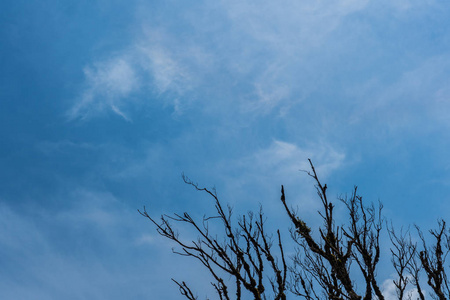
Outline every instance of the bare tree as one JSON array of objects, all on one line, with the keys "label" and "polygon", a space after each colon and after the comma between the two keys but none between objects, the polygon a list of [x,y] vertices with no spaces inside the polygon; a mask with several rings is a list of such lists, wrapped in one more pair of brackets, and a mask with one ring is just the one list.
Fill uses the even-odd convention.
[{"label": "bare tree", "polygon": [[396,233],[392,223],[388,229],[388,233],[392,246],[390,250],[392,255],[391,260],[393,266],[397,274],[397,279],[392,280],[397,292],[398,299],[402,300],[406,297],[410,298],[410,295],[406,295],[406,289],[409,283],[416,287],[420,299],[424,300],[425,298],[421,288],[419,275],[421,267],[418,263],[417,258],[417,244],[412,242],[412,241],[409,229],[405,232],[401,228],[400,233]]},{"label": "bare tree", "polygon": [[[292,270],[294,277],[292,292],[297,295],[310,299],[324,297],[328,299],[349,299],[353,300],[364,299],[372,299],[374,294],[380,299],[384,299],[376,279],[376,267],[379,261],[380,255],[379,237],[382,228],[381,203],[377,209],[372,205],[367,207],[363,205],[362,197],[358,195],[356,186],[350,197],[340,199],[347,207],[349,218],[348,226],[336,226],[334,215],[334,205],[327,197],[327,185],[322,185],[319,179],[313,164],[310,160],[311,172],[306,172],[314,179],[317,193],[322,203],[322,209],[319,213],[324,223],[319,229],[319,236],[314,238],[311,230],[306,224],[287,204],[283,186],[281,190],[281,199],[286,211],[294,226],[292,237],[299,246]],[[353,275],[354,279],[362,275],[365,281],[365,292],[363,298],[356,290],[350,266],[353,261],[357,264],[360,274]],[[315,291],[316,287],[320,287],[322,291],[321,295]]]},{"label": "bare tree", "polygon": [[[198,190],[208,193],[214,200],[217,215],[206,217],[199,223],[188,214],[169,216],[163,215],[159,223],[149,215],[145,209],[139,212],[151,221],[156,227],[159,234],[177,243],[182,248],[174,253],[186,256],[193,257],[200,261],[214,279],[212,283],[220,299],[231,299],[229,285],[234,284],[235,299],[242,299],[243,295],[242,291],[246,290],[253,296],[255,300],[266,299],[270,293],[273,299],[285,300],[287,288],[286,282],[287,274],[287,267],[280,233],[278,230],[276,237],[279,259],[274,252],[272,236],[266,233],[264,225],[265,219],[262,209],[256,215],[251,212],[241,217],[234,227],[232,221],[232,210],[229,206],[225,210],[219,200],[215,191],[200,187],[183,175],[183,180]],[[197,241],[187,242],[182,240],[170,221],[187,224],[193,228],[199,235]],[[209,224],[213,220],[219,220],[224,227],[225,239],[220,243],[218,237],[210,232]],[[181,294],[191,300],[197,299],[186,283],[173,280],[179,286]],[[267,281],[271,287],[268,292]],[[230,276],[234,280],[228,280]],[[224,275],[228,275],[225,280]]]},{"label": "bare tree", "polygon": [[[383,228],[382,203],[366,205],[355,186],[350,196],[338,197],[336,202],[343,205],[347,213],[347,221],[340,225],[336,224],[335,205],[327,196],[327,184],[322,184],[312,163],[309,159],[311,171],[306,172],[314,181],[317,193],[321,203],[319,215],[324,224],[315,230],[311,229],[297,211],[288,205],[284,188],[281,186],[281,202],[292,225],[291,231],[291,241],[282,241],[279,229],[275,236],[267,232],[265,226],[265,217],[261,207],[258,213],[250,212],[233,221],[231,206],[223,207],[214,189],[202,188],[183,175],[184,182],[209,195],[214,200],[215,214],[197,221],[188,213],[161,216],[159,221],[150,216],[145,209],[139,213],[150,220],[156,227],[159,234],[175,242],[180,247],[175,253],[197,259],[211,275],[213,286],[220,300],[247,299],[249,295],[256,300],[268,299],[285,300],[289,294],[295,297],[310,300],[328,299],[335,300],[385,299],[377,277],[377,267],[380,261],[380,236]],[[416,226],[419,239],[422,243],[422,250],[413,240],[409,230],[396,232],[391,222],[387,229],[391,245],[391,262],[397,276],[392,282],[397,292],[397,300],[412,299],[414,291],[418,299],[424,300],[427,291],[432,298],[441,300],[450,298],[450,290],[446,273],[446,258],[450,250],[450,235],[443,220],[440,220],[437,230],[430,230],[432,241],[431,247],[427,246],[428,241],[420,229]],[[198,235],[197,240],[187,241],[178,235],[175,223],[191,227]],[[199,299],[186,282],[173,280],[179,288],[181,294],[189,300]],[[223,230],[223,237],[211,231],[211,222],[218,222]],[[286,260],[285,249],[286,244],[295,248],[295,254]],[[420,277],[421,273],[425,273],[427,280],[423,282]]]},{"label": "bare tree", "polygon": [[422,266],[427,276],[427,285],[432,288],[431,296],[435,299],[443,300],[450,298],[450,290],[445,268],[445,264],[446,258],[450,250],[450,238],[447,230],[445,221],[441,220],[438,223],[438,229],[429,231],[435,240],[432,247],[427,247],[426,240],[421,230],[417,227],[417,229],[420,238],[423,244],[423,250],[419,252],[419,258]]}]

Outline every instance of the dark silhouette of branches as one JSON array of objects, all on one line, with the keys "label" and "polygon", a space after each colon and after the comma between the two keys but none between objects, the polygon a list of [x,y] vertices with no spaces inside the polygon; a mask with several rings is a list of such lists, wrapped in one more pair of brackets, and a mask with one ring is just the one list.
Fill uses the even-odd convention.
[{"label": "dark silhouette of branches", "polygon": [[[262,210],[256,215],[251,212],[241,217],[236,226],[232,225],[232,210],[230,206],[225,210],[219,200],[215,191],[200,187],[183,175],[183,180],[198,190],[208,193],[214,200],[217,215],[203,218],[201,223],[197,222],[187,213],[171,216],[163,215],[159,223],[149,215],[145,209],[139,212],[155,225],[159,234],[175,242],[181,247],[181,251],[176,250],[175,253],[185,256],[193,257],[200,261],[214,279],[212,283],[220,299],[231,299],[229,288],[230,280],[224,279],[224,275],[233,278],[236,299],[242,299],[242,289],[248,291],[256,299],[266,299],[267,292],[266,281],[269,281],[274,300],[286,300],[286,284],[287,270],[280,232],[277,231],[276,239],[280,258],[279,260],[273,250],[273,239],[265,231],[265,219]],[[171,222],[188,224],[200,235],[196,241],[187,242],[182,240]],[[225,238],[223,242],[219,242],[218,238],[210,233],[209,224],[213,220],[220,220],[224,228]],[[184,281],[180,283],[174,280],[179,287],[182,295],[189,299],[197,299]]]},{"label": "dark silhouette of branches", "polygon": [[194,295],[191,290],[183,280],[181,283],[173,279],[172,279],[179,287],[180,293],[188,299],[191,300],[196,300],[199,298],[195,296]]},{"label": "dark silhouette of branches", "polygon": [[[301,218],[287,205],[283,186],[281,190],[281,200],[289,217],[295,228],[292,232],[292,237],[300,247],[294,259],[294,266],[292,270],[294,274],[293,293],[308,299],[317,299],[317,292],[314,291],[315,287],[320,287],[326,299],[372,299],[373,293],[380,299],[385,299],[376,280],[376,267],[379,261],[380,255],[379,236],[382,228],[381,203],[377,209],[372,205],[368,207],[363,205],[362,198],[357,193],[356,186],[350,197],[339,199],[346,205],[349,216],[349,224],[345,227],[335,225],[334,210],[334,205],[327,197],[327,185],[322,184],[310,159],[311,170],[307,174],[314,179],[317,193],[322,203],[322,209],[319,214],[323,220],[323,226],[319,228],[319,238],[314,238],[311,230]],[[363,297],[357,293],[351,272],[350,266],[352,262],[356,262],[365,280],[366,289]]]},{"label": "dark silhouette of branches", "polygon": [[[288,205],[284,188],[281,185],[281,202],[292,225],[290,231],[292,240],[283,242],[279,229],[274,235],[267,232],[265,225],[266,220],[261,207],[257,213],[250,212],[233,221],[231,207],[222,205],[215,190],[201,187],[183,175],[183,181],[197,190],[208,194],[213,200],[215,212],[212,216],[204,216],[202,220],[196,220],[188,213],[161,216],[159,221],[150,216],[145,208],[138,212],[151,221],[160,235],[173,241],[179,247],[172,252],[180,255],[194,258],[199,261],[211,276],[211,282],[219,300],[248,299],[249,294],[255,300],[269,299],[286,300],[288,294],[296,298],[311,300],[369,300],[373,299],[384,300],[386,296],[383,291],[377,276],[377,269],[381,258],[380,239],[385,220],[382,215],[383,204],[366,204],[355,186],[350,196],[338,197],[336,202],[345,208],[347,220],[341,225],[336,224],[335,205],[327,196],[327,184],[322,184],[314,166],[309,159],[311,171],[305,171],[314,181],[321,208],[318,213],[323,223],[314,230],[306,224],[298,212]],[[450,289],[446,272],[446,259],[450,249],[450,235],[444,220],[439,220],[438,229],[429,231],[431,240],[426,238],[420,229],[416,226],[421,249],[412,237],[409,229],[396,231],[391,223],[386,226],[390,242],[391,264],[397,277],[391,280],[399,300],[416,298],[423,300],[428,292],[433,299],[450,299]],[[185,282],[172,279],[179,288],[181,295],[190,300],[199,299]],[[187,240],[179,235],[175,224],[190,227],[198,235],[195,240]],[[222,229],[222,235],[212,231],[212,221]],[[286,259],[285,246],[289,246],[294,254]]]},{"label": "dark silhouette of branches", "polygon": [[425,272],[427,277],[427,284],[432,288],[432,292],[430,293],[434,299],[444,300],[450,298],[450,293],[448,281],[445,269],[445,261],[450,249],[450,238],[447,230],[446,229],[446,222],[441,219],[438,223],[438,229],[429,231],[434,238],[434,244],[430,247],[427,246],[425,238],[421,230],[417,227],[418,233],[423,245],[423,250],[419,252],[419,257],[421,265]]},{"label": "dark silhouette of branches", "polygon": [[392,223],[388,228],[388,233],[392,246],[390,250],[392,255],[391,260],[393,266],[398,276],[393,282],[396,288],[398,299],[401,300],[405,298],[407,285],[411,282],[412,285],[416,287],[419,299],[424,300],[425,298],[421,288],[419,279],[420,266],[417,261],[417,244],[412,242],[412,241],[409,229],[405,232],[401,228],[400,233],[396,233]]}]

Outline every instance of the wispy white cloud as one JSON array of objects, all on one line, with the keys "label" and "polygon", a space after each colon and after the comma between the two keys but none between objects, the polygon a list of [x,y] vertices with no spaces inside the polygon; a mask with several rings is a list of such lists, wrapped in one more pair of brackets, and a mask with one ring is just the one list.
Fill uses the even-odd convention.
[{"label": "wispy white cloud", "polygon": [[165,37],[156,31],[152,31],[156,34],[145,34],[134,43],[121,50],[121,54],[95,62],[84,68],[85,88],[80,92],[81,96],[76,99],[74,104],[67,113],[69,119],[85,118],[111,111],[128,121],[133,119],[125,112],[131,105],[142,106],[145,102],[136,100],[133,94],[141,91],[148,92],[155,92],[160,96],[166,93],[170,93],[174,99],[169,102],[180,114],[183,105],[177,100],[179,96],[191,90],[196,84],[195,79],[198,74],[193,73],[199,64],[204,65],[208,58],[197,48],[193,47],[180,53],[175,52],[166,44]]},{"label": "wispy white cloud", "polygon": [[145,59],[142,66],[150,73],[152,78],[153,78],[154,84],[159,93],[163,93],[171,90],[180,93],[184,90],[189,88],[190,75],[186,68],[181,65],[171,54],[169,49],[164,48],[158,45],[150,45],[139,48]]},{"label": "wispy white cloud", "polygon": [[[172,27],[174,20],[160,23],[146,17],[133,21],[141,23],[142,30],[130,44],[119,50],[119,54],[105,60],[96,62],[85,68],[86,87],[67,114],[72,119],[94,115],[99,112],[111,111],[127,120],[133,120],[126,109],[131,105],[144,105],[131,99],[134,91],[153,91],[157,97],[165,97],[163,105],[172,105],[178,114],[183,113],[185,107],[194,101],[205,110],[233,105],[241,107],[239,113],[259,115],[278,109],[282,112],[295,103],[305,101],[308,95],[327,88],[323,86],[321,72],[328,72],[333,65],[325,67],[318,62],[322,56],[325,61],[331,53],[326,50],[332,48],[338,56],[345,52],[347,43],[356,43],[361,37],[372,34],[368,21],[357,23],[356,27],[345,22],[353,17],[374,9],[374,3],[368,0],[361,1],[349,0],[333,3],[318,1],[296,1],[288,0],[281,4],[268,1],[254,3],[247,1],[224,1],[217,3],[203,3],[200,12],[177,11],[178,27]],[[390,6],[391,10],[402,11],[420,7],[433,5],[434,1],[423,3],[399,0]],[[153,9],[141,4],[139,14],[146,15],[143,11]],[[237,94],[230,93],[233,89]]]},{"label": "wispy white cloud", "polygon": [[[364,8],[368,1],[355,1],[349,0],[331,5],[315,1],[300,2],[288,1],[282,5],[276,4],[266,1],[257,5],[246,2],[224,2],[214,5],[205,5],[214,13],[209,17],[194,17],[190,16],[186,36],[143,20],[143,32],[133,43],[121,50],[124,54],[94,63],[84,69],[86,85],[79,98],[68,113],[70,118],[84,117],[90,114],[110,110],[127,120],[132,119],[124,110],[132,93],[142,87],[157,91],[159,95],[170,92],[176,100],[181,95],[189,101],[185,94],[194,91],[198,99],[211,96],[210,87],[214,88],[216,93],[229,90],[239,80],[253,89],[253,96],[245,100],[241,97],[234,97],[250,104],[243,104],[243,112],[266,113],[291,96],[292,86],[292,79],[286,83],[286,79],[294,75],[291,65],[305,64],[306,55],[319,46],[332,31],[336,29],[346,16]],[[213,19],[222,22],[221,30],[212,31],[206,26]],[[182,111],[183,101],[170,101],[176,110]],[[266,60],[262,60],[255,56],[258,52],[266,56]],[[223,105],[218,102],[204,102],[208,105]],[[219,100],[230,102],[237,101],[231,98]]]},{"label": "wispy white cloud", "polygon": [[286,71],[282,66],[277,66],[276,64],[272,64],[259,76],[254,80],[253,85],[254,92],[249,97],[249,99],[245,99],[241,105],[243,112],[247,112],[251,114],[266,114],[271,112],[281,104],[287,105],[288,100],[290,100],[292,95],[291,96],[292,87],[289,86],[289,81],[285,82],[281,80],[284,76],[280,75]]},{"label": "wispy white cloud", "polygon": [[69,119],[86,118],[106,110],[111,110],[129,122],[131,120],[120,108],[130,95],[139,89],[140,81],[135,68],[130,57],[123,55],[104,61],[95,63],[91,66],[84,68],[85,82],[85,87],[80,96],[75,103],[67,113]]},{"label": "wispy white cloud", "polygon": [[305,147],[300,147],[292,143],[274,140],[268,148],[259,150],[253,154],[243,159],[244,164],[250,169],[254,168],[257,173],[267,174],[268,172],[272,173],[275,177],[280,178],[280,176],[286,177],[286,179],[300,170],[309,170],[308,159],[319,162],[316,168],[324,178],[340,167],[345,162],[345,154],[329,145],[325,144],[312,144]]}]

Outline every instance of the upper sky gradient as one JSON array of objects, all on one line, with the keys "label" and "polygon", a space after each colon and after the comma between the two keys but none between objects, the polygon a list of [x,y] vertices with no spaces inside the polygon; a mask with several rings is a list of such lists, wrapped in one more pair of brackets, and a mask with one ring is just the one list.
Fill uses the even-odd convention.
[{"label": "upper sky gradient", "polygon": [[[285,218],[279,201],[280,185],[284,184],[290,202],[299,206],[299,215],[313,216],[318,207],[311,180],[299,169],[307,169],[307,159],[311,157],[332,198],[351,191],[356,184],[367,201],[382,201],[386,217],[399,226],[417,224],[426,229],[435,226],[437,218],[450,219],[450,2],[437,0],[363,0],[203,1],[87,0],[69,1],[42,0],[0,0],[0,299],[183,299],[170,279],[190,280],[197,289],[210,278],[194,269],[198,264],[171,254],[172,244],[159,237],[150,223],[136,212],[145,205],[151,215],[189,211],[199,217],[211,210],[212,201],[183,183],[180,174],[184,173],[204,187],[216,187],[220,199],[234,206],[236,215],[263,206],[272,223]],[[383,269],[378,272],[389,280],[393,270]],[[205,292],[196,289],[202,299]]]}]

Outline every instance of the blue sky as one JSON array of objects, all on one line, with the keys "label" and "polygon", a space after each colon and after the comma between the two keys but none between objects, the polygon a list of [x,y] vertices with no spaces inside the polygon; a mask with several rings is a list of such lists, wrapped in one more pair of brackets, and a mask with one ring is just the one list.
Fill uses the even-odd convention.
[{"label": "blue sky", "polygon": [[[171,244],[158,237],[151,225],[135,211],[145,205],[152,214],[190,211],[199,217],[212,210],[210,201],[181,182],[182,172],[206,187],[216,186],[220,198],[234,206],[237,214],[257,209],[261,202],[271,222],[282,222],[284,215],[278,199],[281,183],[292,201],[306,217],[318,210],[311,181],[300,169],[307,169],[307,157],[312,159],[333,196],[348,192],[357,184],[366,201],[383,201],[387,218],[400,225],[417,224],[430,229],[438,218],[450,219],[450,156],[450,3],[445,1],[365,0],[319,1],[108,1],[7,0],[0,3],[0,299],[182,299],[169,278],[190,279],[202,297],[201,284],[210,280],[194,263],[170,254]],[[388,279],[392,272],[386,265],[379,272]]]}]

